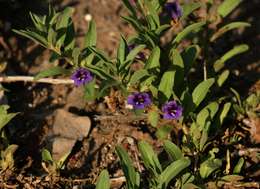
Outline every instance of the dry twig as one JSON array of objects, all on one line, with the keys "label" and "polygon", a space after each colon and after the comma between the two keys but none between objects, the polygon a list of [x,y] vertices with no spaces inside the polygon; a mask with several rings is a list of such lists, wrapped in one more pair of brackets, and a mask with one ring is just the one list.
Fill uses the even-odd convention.
[{"label": "dry twig", "polygon": [[58,79],[48,78],[44,78],[36,80],[31,76],[4,76],[0,77],[0,83],[4,83],[19,82],[25,82],[42,83],[57,84],[61,84],[70,85],[74,83],[73,80],[69,79]]}]

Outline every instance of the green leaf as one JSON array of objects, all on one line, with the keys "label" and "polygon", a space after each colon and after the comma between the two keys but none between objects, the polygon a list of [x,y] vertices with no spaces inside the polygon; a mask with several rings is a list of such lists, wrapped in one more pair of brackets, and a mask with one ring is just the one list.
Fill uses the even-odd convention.
[{"label": "green leaf", "polygon": [[18,145],[14,144],[10,145],[5,150],[5,151],[1,153],[0,168],[3,170],[1,171],[8,169],[8,168],[11,169],[14,167],[14,154],[18,147]]},{"label": "green leaf", "polygon": [[[254,108],[255,108],[259,105],[257,104],[260,104],[260,97],[260,93],[259,92],[257,92],[255,93],[253,93],[246,98],[246,104],[251,107]],[[258,93],[259,93],[258,95],[257,93]]]},{"label": "green leaf", "polygon": [[201,7],[201,3],[196,3],[188,2],[190,3],[186,3],[182,6],[183,8],[183,14],[181,18],[182,19],[184,19],[195,10]]},{"label": "green leaf", "polygon": [[136,13],[135,9],[131,4],[129,1],[130,0],[122,0],[122,1],[124,5],[132,15],[136,17]]},{"label": "green leaf", "polygon": [[70,7],[66,7],[63,11],[59,13],[57,20],[56,27],[57,30],[63,28],[67,28],[67,27],[69,23],[70,19],[72,16],[74,9],[75,8]]},{"label": "green leaf", "polygon": [[160,82],[159,87],[159,91],[161,91],[167,99],[168,100],[172,94],[173,93],[174,79],[176,71],[166,71],[163,75]]},{"label": "green leaf", "polygon": [[148,122],[154,127],[156,127],[158,123],[160,115],[159,117],[159,115],[158,111],[154,110],[150,111],[148,113]]},{"label": "green leaf", "polygon": [[152,2],[154,1],[149,1],[145,0],[145,4],[147,7],[147,14],[146,19],[148,23],[149,29],[152,30],[156,30],[160,25],[160,21],[156,8],[157,10],[157,6]]},{"label": "green leaf", "polygon": [[165,24],[160,26],[155,30],[155,34],[159,35],[158,36],[162,35],[163,32],[172,27],[171,26],[170,24]]},{"label": "green leaf", "polygon": [[200,167],[199,171],[201,176],[203,179],[208,178],[209,175],[211,174],[216,170],[221,167],[222,163],[223,162],[219,159],[207,159],[207,160],[203,162],[200,166]]},{"label": "green leaf", "polygon": [[[127,43],[123,36],[121,36],[121,37],[118,49],[117,50],[117,60],[119,63],[119,65],[123,64],[125,59],[126,53],[128,46],[127,48]],[[119,67],[118,65],[117,67]]]},{"label": "green leaf", "polygon": [[13,29],[14,32],[25,37],[30,39],[37,43],[38,43],[42,46],[46,48],[48,48],[48,44],[46,39],[45,38],[45,37],[38,33],[31,31],[21,30],[17,30]]},{"label": "green leaf", "polygon": [[215,80],[214,78],[209,78],[211,79],[208,79],[204,81],[197,85],[195,89],[193,90],[192,95],[193,102],[196,106],[200,106],[198,105],[203,101],[207,94],[211,86],[214,84]]},{"label": "green leaf", "polygon": [[68,152],[60,158],[56,164],[57,168],[56,166],[56,169],[60,170],[58,169],[63,169],[64,168],[64,164],[70,154],[70,151]]},{"label": "green leaf", "polygon": [[184,50],[181,55],[182,55],[183,63],[184,61],[185,74],[189,74],[188,73],[192,67],[199,53],[200,49],[201,48],[197,45],[191,45],[193,46],[189,46],[186,50],[185,48],[185,52]]},{"label": "green leaf", "polygon": [[225,180],[224,181],[233,183],[238,182],[244,179],[244,177],[239,175],[228,175],[221,177],[221,180]]},{"label": "green leaf", "polygon": [[178,34],[175,38],[172,43],[174,44],[172,45],[176,45],[178,44],[186,37],[191,33],[195,33],[199,31],[206,23],[207,22],[202,21],[204,22],[200,22],[196,23],[190,25],[185,28],[179,33]]},{"label": "green leaf", "polygon": [[[56,24],[57,38],[56,48],[60,48],[65,45],[64,44],[66,37],[67,33],[68,34],[67,41],[68,43],[68,37],[72,37],[69,32],[67,32],[67,30],[72,32],[71,34],[75,34],[74,33],[72,30],[72,26],[71,19],[73,12],[74,9],[70,7],[68,7],[63,10],[63,11],[56,15],[58,15],[58,16]],[[74,39],[70,38],[71,42],[73,42],[73,40]],[[70,44],[73,45],[73,44],[74,43]],[[68,50],[68,48],[65,49]]]},{"label": "green leaf", "polygon": [[122,16],[123,19],[131,25],[132,25],[137,32],[143,32],[142,24],[135,18],[130,16]]},{"label": "green leaf", "polygon": [[173,79],[174,79],[174,83],[173,88],[174,86],[174,91],[176,94],[180,93],[182,86],[182,85],[184,81],[184,65],[183,60],[178,50],[176,49],[172,49],[171,52],[172,67],[175,72]]},{"label": "green leaf", "polygon": [[223,84],[224,84],[228,77],[230,73],[230,71],[228,70],[224,70],[218,77],[217,83],[220,88]]},{"label": "green leaf", "polygon": [[157,156],[150,145],[146,142],[144,141],[140,141],[138,144],[138,148],[140,152],[143,162],[146,168],[153,173],[154,177],[155,176],[159,175],[162,171],[162,169],[161,165]]},{"label": "green leaf", "polygon": [[212,42],[214,41],[225,33],[233,29],[239,28],[242,27],[248,27],[252,25],[246,22],[233,22],[231,23],[230,23],[222,27],[216,32],[214,34],[210,39],[211,43]]},{"label": "green leaf", "polygon": [[88,101],[94,101],[96,98],[96,94],[95,85],[96,83],[94,78],[92,81],[85,85],[84,90],[84,99]]},{"label": "green leaf", "polygon": [[217,12],[223,17],[225,17],[235,9],[242,1],[243,0],[226,0],[218,7]]},{"label": "green leaf", "polygon": [[110,185],[109,174],[107,170],[103,170],[100,174],[98,178],[97,183],[95,188],[98,189],[110,189]]},{"label": "green leaf", "polygon": [[147,76],[149,76],[149,74],[147,70],[143,69],[139,70],[133,73],[130,80],[129,84],[134,84],[138,82],[140,82],[141,79]]},{"label": "green leaf", "polygon": [[57,66],[55,67],[53,67],[46,70],[42,71],[35,76],[34,79],[34,80],[38,80],[42,78],[53,76],[64,74],[67,75],[71,73],[71,71],[67,69]]},{"label": "green leaf", "polygon": [[192,174],[187,172],[188,173],[183,174],[181,178],[181,184],[183,185],[181,189],[186,188],[184,186],[185,184],[189,184],[190,182],[190,185],[192,181],[193,182],[195,178]]},{"label": "green leaf", "polygon": [[235,95],[237,101],[240,107],[242,107],[242,103],[239,93],[235,90],[236,89],[230,88],[231,92]]},{"label": "green leaf", "polygon": [[169,137],[169,135],[173,129],[173,126],[171,125],[164,125],[160,127],[159,127],[156,132],[155,134],[157,138],[161,140],[165,139]]},{"label": "green leaf", "polygon": [[1,116],[0,123],[0,132],[4,127],[4,125],[5,127],[7,123],[17,115],[17,113],[9,113],[6,111],[10,108],[9,107],[8,105],[0,105],[0,118]]},{"label": "green leaf", "polygon": [[79,65],[80,61],[80,57],[81,51],[77,46],[75,49],[74,47],[72,52],[73,64],[75,65]]},{"label": "green leaf", "polygon": [[213,119],[217,112],[219,108],[219,106],[217,102],[213,102],[209,104],[205,107],[198,113],[196,122],[201,128],[205,128],[206,122],[209,121],[213,120]]},{"label": "green leaf", "polygon": [[109,89],[113,87],[120,88],[118,87],[120,84],[120,82],[113,80],[108,80],[110,79],[106,80],[103,80],[101,83],[99,88],[100,90],[95,91],[99,93],[96,96],[97,100],[98,99],[105,96],[109,95],[109,91],[110,93]]},{"label": "green leaf", "polygon": [[176,161],[175,161],[168,166],[166,168],[160,175],[159,180],[160,180],[160,184],[166,188],[170,181],[176,177],[179,173],[190,165],[190,160],[186,158],[183,158]]},{"label": "green leaf", "polygon": [[126,182],[127,186],[128,189],[139,189],[140,183],[140,176],[138,172],[136,172],[134,168],[131,160],[129,156],[125,150],[121,146],[117,146],[116,148],[116,152],[120,159],[120,161],[124,174],[126,178]]},{"label": "green leaf", "polygon": [[111,62],[107,56],[104,52],[100,50],[95,48],[96,47],[88,47],[88,48],[92,53],[96,53],[95,54],[98,58],[106,63],[111,63]]},{"label": "green leaf", "polygon": [[126,62],[131,61],[133,61],[135,59],[139,52],[145,48],[145,45],[139,45],[132,50],[130,52],[127,56],[126,58]]},{"label": "green leaf", "polygon": [[184,157],[180,148],[176,145],[170,141],[169,140],[165,140],[164,143],[164,147],[165,151],[169,154],[173,161],[175,161],[183,158]]},{"label": "green leaf", "polygon": [[224,120],[226,117],[231,107],[231,103],[229,102],[227,103],[225,103],[222,111],[220,115],[220,124],[222,125]]},{"label": "green leaf", "polygon": [[75,43],[75,32],[74,25],[71,18],[69,20],[69,24],[67,25],[65,38],[64,42],[63,46],[64,45],[65,52],[66,51],[72,51],[74,49]]},{"label": "green leaf", "polygon": [[102,79],[108,80],[112,80],[115,81],[115,80],[111,74],[107,73],[106,70],[103,69],[93,65],[87,65],[87,68],[93,73],[98,76]]},{"label": "green leaf", "polygon": [[213,66],[214,66],[214,70],[217,72],[221,70],[224,66],[225,62],[236,55],[246,52],[249,48],[248,45],[243,44],[241,45],[235,46],[234,48],[230,50],[226,53],[219,59],[215,62]]},{"label": "green leaf", "polygon": [[34,14],[31,12],[29,12],[32,22],[33,20],[34,25],[36,28],[38,30],[42,32],[46,32],[46,28],[44,24],[45,24],[41,18],[35,14]]},{"label": "green leaf", "polygon": [[244,162],[245,162],[243,157],[241,157],[235,167],[234,166],[233,174],[239,174],[241,171],[244,164]]},{"label": "green leaf", "polygon": [[203,150],[208,139],[208,131],[205,129],[203,129],[202,132],[199,144],[199,148],[200,152],[203,152]]},{"label": "green leaf", "polygon": [[145,69],[151,69],[155,68],[160,67],[160,49],[157,45],[155,48],[154,47],[149,57],[145,66]]},{"label": "green leaf", "polygon": [[85,48],[89,46],[95,46],[96,44],[97,39],[96,30],[96,25],[94,21],[92,19],[89,24],[88,31],[85,36],[84,42],[84,46]]},{"label": "green leaf", "polygon": [[53,163],[54,162],[51,154],[48,150],[44,148],[41,153],[42,161],[50,163]]},{"label": "green leaf", "polygon": [[157,25],[155,20],[153,16],[149,14],[149,15],[146,16],[146,19],[148,23],[149,30],[156,30],[157,29]]},{"label": "green leaf", "polygon": [[185,183],[182,187],[181,189],[199,189],[202,188],[191,183]]}]

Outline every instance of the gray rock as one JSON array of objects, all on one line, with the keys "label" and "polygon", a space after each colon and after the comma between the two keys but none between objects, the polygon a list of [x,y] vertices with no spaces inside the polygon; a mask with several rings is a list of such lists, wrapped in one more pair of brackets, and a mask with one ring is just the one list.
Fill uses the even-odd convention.
[{"label": "gray rock", "polygon": [[84,89],[81,87],[74,87],[70,93],[69,94],[67,98],[66,108],[73,107],[75,107],[79,109],[84,109],[84,108],[86,104],[83,99],[84,95]]},{"label": "gray rock", "polygon": [[71,151],[77,140],[81,140],[88,135],[88,134],[90,130],[91,122],[88,116],[78,116],[67,111],[62,109],[58,109],[60,110],[57,110],[55,116],[54,123],[48,135],[47,140],[48,147],[49,149],[53,155],[53,159],[58,160],[65,155]]}]

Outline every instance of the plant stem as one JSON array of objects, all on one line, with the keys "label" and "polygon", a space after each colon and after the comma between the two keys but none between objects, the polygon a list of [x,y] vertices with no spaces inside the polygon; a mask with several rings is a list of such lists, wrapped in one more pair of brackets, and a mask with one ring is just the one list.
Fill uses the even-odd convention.
[{"label": "plant stem", "polygon": [[204,78],[203,76],[205,82],[206,79],[207,81],[207,65],[205,60],[203,63],[203,74]]}]

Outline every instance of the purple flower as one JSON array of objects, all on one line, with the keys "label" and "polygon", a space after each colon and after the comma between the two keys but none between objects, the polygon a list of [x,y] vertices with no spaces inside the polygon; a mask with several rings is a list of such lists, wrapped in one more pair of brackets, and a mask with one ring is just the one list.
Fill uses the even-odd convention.
[{"label": "purple flower", "polygon": [[[129,54],[131,50],[132,51],[136,46],[135,44],[131,44],[127,46],[127,51]],[[142,60],[146,59],[145,58],[145,57],[144,53],[140,52],[138,53],[136,58]]]},{"label": "purple flower", "polygon": [[183,110],[181,106],[177,105],[176,101],[169,101],[169,102],[165,104],[162,108],[163,114],[164,112],[163,117],[165,119],[176,119],[180,118],[182,114],[182,110]]},{"label": "purple flower", "polygon": [[172,20],[178,20],[182,15],[182,11],[181,7],[178,2],[177,0],[176,1],[167,3],[165,5],[165,9],[170,17],[171,17]]},{"label": "purple flower", "polygon": [[128,96],[128,101],[127,99],[128,104],[133,105],[134,109],[143,109],[147,106],[148,106],[152,103],[150,97],[147,93],[143,92],[136,92]]},{"label": "purple flower", "polygon": [[93,77],[90,72],[90,71],[84,68],[79,68],[72,74],[71,78],[74,82],[74,83],[77,87],[81,85],[84,85],[90,82],[91,80],[92,82]]}]

